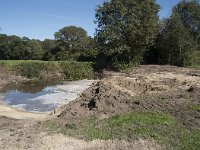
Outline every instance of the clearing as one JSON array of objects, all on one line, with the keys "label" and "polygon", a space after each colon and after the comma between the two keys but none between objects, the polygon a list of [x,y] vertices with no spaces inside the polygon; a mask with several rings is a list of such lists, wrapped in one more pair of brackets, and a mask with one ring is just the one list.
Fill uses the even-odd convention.
[{"label": "clearing", "polygon": [[[172,67],[174,66],[150,66],[142,66],[118,73],[114,72],[104,72],[103,79],[94,83],[75,100],[57,109],[50,114],[35,114],[17,110],[0,104],[0,149],[56,149],[78,150],[89,149],[135,149],[146,150],[150,149],[154,150],[163,149],[190,149],[197,150],[200,146],[200,69]],[[0,86],[2,86],[11,81],[18,81],[19,77],[12,77],[10,81],[0,76],[1,80]]]}]

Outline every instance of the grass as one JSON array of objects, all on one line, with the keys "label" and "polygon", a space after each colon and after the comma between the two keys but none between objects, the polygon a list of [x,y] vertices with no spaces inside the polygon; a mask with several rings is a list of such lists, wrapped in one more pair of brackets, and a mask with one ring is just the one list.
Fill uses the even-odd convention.
[{"label": "grass", "polygon": [[[87,118],[77,122],[73,122],[69,124],[53,126],[54,128],[53,130],[71,136],[88,140],[99,139],[101,140],[116,139],[135,140],[140,138],[147,139],[154,139],[160,144],[165,145],[166,149],[191,150],[197,150],[200,146],[200,130],[196,129],[188,129],[183,126],[180,122],[176,120],[173,116],[159,112],[133,112],[128,114],[118,115],[114,116],[107,119],[99,120],[94,117]],[[48,126],[52,131],[52,125]]]},{"label": "grass", "polygon": [[[4,63],[10,65],[16,65],[20,63],[27,62],[43,62],[41,63],[45,62],[41,60],[0,60],[0,63]],[[46,62],[48,62],[47,60]]]},{"label": "grass", "polygon": [[[7,67],[11,69],[14,67],[19,65],[23,63],[47,63],[51,61],[34,60],[0,60],[0,64],[6,65],[4,66]],[[55,61],[53,62],[52,60],[52,63],[58,63]]]},{"label": "grass", "polygon": [[200,130],[195,130],[195,129],[191,131],[187,130],[182,130],[181,135],[180,142],[178,146],[177,147],[178,150],[199,150],[200,146]]},{"label": "grass", "polygon": [[200,111],[200,105],[198,104],[189,104],[189,108],[193,110],[196,110]]},{"label": "grass", "polygon": [[50,120],[46,121],[43,127],[45,130],[52,131],[53,132],[54,131],[55,132],[59,132],[59,127],[58,129],[59,125],[57,123]]}]

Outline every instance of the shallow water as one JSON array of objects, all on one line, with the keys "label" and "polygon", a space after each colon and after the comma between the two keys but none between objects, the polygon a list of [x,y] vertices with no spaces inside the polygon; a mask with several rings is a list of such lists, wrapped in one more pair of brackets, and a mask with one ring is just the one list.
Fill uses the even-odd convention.
[{"label": "shallow water", "polygon": [[27,82],[19,84],[11,84],[3,88],[0,92],[0,99],[4,101],[7,105],[28,111],[33,112],[48,112],[53,110],[59,106],[60,105],[69,103],[71,101],[76,99],[82,91],[88,88],[94,81],[92,80],[80,80],[82,81],[62,82]]}]

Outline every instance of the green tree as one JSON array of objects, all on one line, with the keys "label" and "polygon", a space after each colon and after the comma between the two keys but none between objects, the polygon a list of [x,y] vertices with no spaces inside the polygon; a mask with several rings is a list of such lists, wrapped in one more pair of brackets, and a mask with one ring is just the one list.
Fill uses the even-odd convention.
[{"label": "green tree", "polygon": [[[98,28],[96,30],[96,36],[98,43],[100,51],[99,55],[105,57],[103,58],[109,62],[105,62],[115,68],[121,68],[128,67],[133,65],[138,64],[142,61],[143,54],[147,49],[149,47],[153,44],[155,38],[158,32],[158,25],[159,19],[158,15],[159,7],[154,0],[112,0],[107,2],[104,2],[103,6],[99,6],[96,10],[96,23],[98,24]],[[102,61],[104,59],[99,59]]]},{"label": "green tree", "polygon": [[1,56],[0,58],[3,59],[22,59],[23,55],[23,43],[20,37],[16,36],[12,35],[14,36],[8,36],[4,34],[1,34],[0,37],[0,52]]},{"label": "green tree", "polygon": [[155,64],[164,63],[165,60],[162,60],[166,57],[162,57],[166,54],[162,54],[163,50],[160,47],[162,46],[161,42],[163,37],[163,31],[165,30],[166,24],[168,20],[169,19],[163,19],[159,21],[159,33],[156,38],[153,45],[146,51],[145,50],[143,63],[146,64]]},{"label": "green tree", "polygon": [[44,54],[45,53],[43,58],[41,59],[46,60],[55,60],[55,56],[57,53],[58,52],[57,49],[56,41],[55,40],[45,39],[46,40],[42,41],[42,49],[44,50]]},{"label": "green tree", "polygon": [[20,37],[13,35],[14,36],[9,36],[9,39],[8,44],[9,48],[7,52],[9,53],[7,54],[10,58],[11,59],[16,59],[14,60],[19,59],[23,59],[24,50],[24,46],[22,41]]},{"label": "green tree", "polygon": [[13,35],[12,36],[8,36],[4,34],[0,34],[0,59],[4,59],[8,60],[9,59],[13,60],[34,59],[40,59],[43,57],[44,53],[43,49],[42,48],[41,41],[37,40],[30,40],[29,38],[25,37],[21,38],[17,36]]},{"label": "green tree", "polygon": [[85,50],[87,48],[89,40],[88,39],[87,33],[83,28],[74,26],[69,26],[65,27],[61,29],[57,32],[56,32],[54,36],[55,36],[55,39],[59,41],[64,41],[68,46],[69,44],[69,50],[72,51],[78,51]]},{"label": "green tree", "polygon": [[41,42],[38,40],[29,40],[25,42],[24,53],[24,59],[29,60],[33,59],[34,60],[39,60],[43,58],[44,52],[42,48]]},{"label": "green tree", "polygon": [[184,0],[177,4],[178,5],[174,7],[173,12],[179,14],[180,17],[183,24],[185,28],[187,28],[194,41],[198,44],[196,49],[193,44],[192,48],[191,46],[190,48],[193,49],[189,54],[190,62],[188,65],[200,65],[200,29],[200,1],[198,0]]},{"label": "green tree", "polygon": [[98,55],[98,50],[96,40],[90,37],[89,38],[89,43],[86,50],[82,52],[80,57],[79,58],[80,61],[90,61],[95,62]]},{"label": "green tree", "polygon": [[200,20],[200,6],[197,0],[190,0],[186,1],[184,0],[179,3],[174,7],[172,11],[172,15],[167,19],[163,20],[161,25],[160,32],[158,35],[156,39],[156,43],[146,54],[146,58],[147,62],[163,64],[178,65],[178,66],[195,65],[199,62],[198,59],[200,59],[199,55],[200,56],[198,51],[199,47]]},{"label": "green tree", "polygon": [[4,34],[0,34],[0,58],[1,60],[5,59],[9,59],[9,56],[7,56],[7,52],[9,48],[8,45],[8,40],[9,40],[8,36]]},{"label": "green tree", "polygon": [[181,66],[189,65],[190,63],[190,59],[189,55],[194,51],[197,49],[197,43],[196,43],[188,29],[185,27],[178,13],[174,12],[171,16],[167,21],[165,29],[164,29],[160,38],[162,39],[158,40],[158,45],[159,45],[162,64],[167,64]]},{"label": "green tree", "polygon": [[184,0],[179,3],[173,8],[173,13],[177,13],[179,15],[182,22],[184,26],[185,27],[189,30],[194,39],[200,44],[200,5],[199,0]]}]

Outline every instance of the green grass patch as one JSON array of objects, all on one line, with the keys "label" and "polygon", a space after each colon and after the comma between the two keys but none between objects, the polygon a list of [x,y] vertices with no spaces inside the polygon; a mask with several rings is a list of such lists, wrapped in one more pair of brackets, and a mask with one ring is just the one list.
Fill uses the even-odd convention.
[{"label": "green grass patch", "polygon": [[132,124],[138,123],[136,124],[140,125],[155,125],[153,124],[160,125],[174,125],[176,124],[176,120],[172,117],[168,115],[159,113],[151,112],[138,112],[136,113],[132,113],[124,115],[119,115],[115,116],[108,120],[110,125],[115,126],[122,126]]},{"label": "green grass patch", "polygon": [[200,146],[200,130],[195,129],[193,130],[187,130],[183,129],[181,133],[180,140],[180,141],[177,147],[178,150],[199,150]]},{"label": "green grass patch", "polygon": [[190,109],[195,110],[196,110],[200,111],[200,105],[198,104],[191,104],[190,102],[189,107]]},{"label": "green grass patch", "polygon": [[72,130],[73,129],[77,129],[77,128],[76,124],[72,123],[69,123],[65,125],[65,129],[69,129]]},{"label": "green grass patch", "polygon": [[57,123],[53,121],[49,120],[48,119],[45,123],[44,125],[43,123],[43,129],[48,131],[55,132],[60,132],[60,128],[58,127],[61,126]]},{"label": "green grass patch", "polygon": [[3,65],[9,69],[12,70],[12,69],[15,70],[15,67],[21,65],[19,64],[32,63],[48,63],[48,61],[36,60],[0,60],[0,65]]},{"label": "green grass patch", "polygon": [[[69,124],[57,126],[58,129],[54,129],[54,131],[58,131],[61,133],[78,138],[89,140],[99,139],[102,140],[114,139],[135,140],[140,138],[145,139],[154,139],[160,144],[164,145],[168,149],[185,149],[183,150],[192,149],[197,150],[200,146],[200,130],[196,129],[188,129],[179,122],[172,116],[161,112],[134,112],[128,114],[118,115],[111,117],[107,119],[99,120],[94,117],[83,119],[79,121],[73,122]],[[50,125],[50,129],[52,128]]]}]

